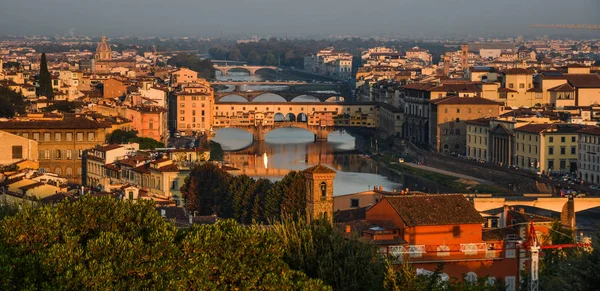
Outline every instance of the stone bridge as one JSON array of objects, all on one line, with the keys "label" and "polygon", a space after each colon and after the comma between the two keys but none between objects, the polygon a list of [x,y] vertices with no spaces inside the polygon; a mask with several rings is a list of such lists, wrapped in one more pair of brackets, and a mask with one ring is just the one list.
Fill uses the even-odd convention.
[{"label": "stone bridge", "polygon": [[219,103],[221,99],[227,96],[239,96],[251,102],[255,99],[263,95],[268,94],[273,94],[284,98],[287,102],[291,102],[295,98],[301,96],[311,96],[317,98],[322,102],[339,102],[344,101],[343,95],[338,93],[318,93],[307,91],[253,91],[251,92],[215,92],[214,95],[215,103]]},{"label": "stone bridge", "polygon": [[590,198],[570,198],[548,197],[488,197],[484,198],[470,198],[477,210],[481,212],[502,208],[505,206],[528,206],[552,211],[561,213],[561,222],[566,225],[575,226],[575,213],[591,209],[600,207],[600,198],[596,197]]},{"label": "stone bridge", "polygon": [[281,128],[288,128],[292,127],[305,129],[315,134],[315,141],[327,141],[328,136],[331,132],[335,131],[335,127],[331,126],[309,125],[305,122],[287,121],[282,122],[276,122],[271,125],[233,125],[220,127],[216,126],[213,126],[213,129],[227,128],[236,128],[243,129],[249,132],[253,135],[253,140],[258,141],[264,141],[267,133],[273,130]]},{"label": "stone bridge", "polygon": [[228,75],[228,71],[236,69],[239,70],[243,70],[247,71],[251,75],[255,75],[258,70],[266,69],[267,70],[277,71],[278,68],[273,66],[258,66],[236,65],[231,65],[233,66],[225,65],[226,66],[220,65],[214,65],[215,70],[221,71],[222,75]]}]

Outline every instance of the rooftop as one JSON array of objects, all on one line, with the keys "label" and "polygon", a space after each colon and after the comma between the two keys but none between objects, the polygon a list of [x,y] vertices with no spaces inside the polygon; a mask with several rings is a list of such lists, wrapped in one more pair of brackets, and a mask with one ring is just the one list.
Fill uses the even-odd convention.
[{"label": "rooftop", "polygon": [[463,195],[457,194],[438,194],[434,195],[408,195],[389,197],[383,198],[388,201],[400,216],[407,226],[440,225],[459,224],[479,224],[484,222],[483,218],[470,202]]}]

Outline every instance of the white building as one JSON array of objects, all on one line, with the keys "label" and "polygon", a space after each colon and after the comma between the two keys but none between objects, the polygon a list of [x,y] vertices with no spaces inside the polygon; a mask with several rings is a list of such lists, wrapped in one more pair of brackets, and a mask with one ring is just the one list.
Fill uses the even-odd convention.
[{"label": "white building", "polygon": [[589,127],[579,131],[578,146],[578,163],[577,167],[578,177],[583,180],[587,184],[600,184],[600,127]]}]

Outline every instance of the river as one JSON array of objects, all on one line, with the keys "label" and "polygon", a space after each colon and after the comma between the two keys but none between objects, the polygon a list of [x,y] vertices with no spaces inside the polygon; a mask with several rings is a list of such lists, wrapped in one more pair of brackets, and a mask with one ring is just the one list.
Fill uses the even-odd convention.
[{"label": "river", "polygon": [[[314,134],[306,130],[295,128],[281,128],[268,133],[265,141],[253,142],[251,134],[241,129],[223,129],[217,130],[213,141],[220,143],[225,151],[225,162],[234,167],[239,168],[241,172],[255,178],[267,178],[273,180],[278,180],[284,177],[289,171],[302,170],[319,163],[323,164],[337,171],[334,183],[334,195],[340,195],[368,190],[376,186],[380,186],[389,191],[406,189],[425,191],[435,193],[453,191],[446,187],[414,176],[397,174],[381,167],[367,156],[360,154],[358,145],[364,142],[360,137],[355,137],[344,131],[336,131],[330,134],[327,142],[314,142]],[[256,75],[252,76],[242,72],[231,72],[226,76],[222,76],[217,72],[217,79],[221,81],[276,81],[278,76],[270,75]],[[247,85],[242,89],[257,90],[268,90],[277,91],[286,88],[270,85]],[[254,102],[278,102],[282,101],[279,96],[272,94],[266,94],[254,100]],[[240,96],[231,95],[221,99],[225,101],[248,102]],[[315,97],[303,96],[293,101],[310,102],[319,102]]]}]

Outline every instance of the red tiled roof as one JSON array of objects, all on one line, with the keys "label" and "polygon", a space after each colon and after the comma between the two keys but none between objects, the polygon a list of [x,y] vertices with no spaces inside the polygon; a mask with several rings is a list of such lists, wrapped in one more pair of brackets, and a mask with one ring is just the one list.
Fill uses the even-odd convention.
[{"label": "red tiled roof", "polygon": [[533,133],[540,133],[546,129],[550,128],[551,124],[528,124],[514,129],[514,131],[526,132]]},{"label": "red tiled roof", "polygon": [[458,194],[438,194],[434,195],[404,195],[385,198],[400,216],[407,226],[436,225],[480,224],[485,220],[470,202],[462,195]]},{"label": "red tiled roof", "polygon": [[303,171],[305,173],[309,173],[328,174],[333,174],[337,173],[337,172],[327,167],[320,164],[318,164],[318,165],[308,168]]},{"label": "red tiled roof", "polygon": [[454,96],[444,97],[445,98],[436,99],[431,101],[432,104],[441,105],[453,105],[457,104],[474,105],[496,105],[500,106],[501,104],[492,100],[484,98],[474,97],[464,97]]},{"label": "red tiled roof", "polygon": [[595,135],[599,135],[600,137],[600,127],[596,126],[591,126],[587,127],[578,131],[578,133],[588,134]]},{"label": "red tiled roof", "polygon": [[600,88],[600,76],[599,76],[595,74],[568,74],[563,76],[568,80],[570,84],[577,88]]},{"label": "red tiled roof", "polygon": [[572,92],[576,90],[570,85],[571,84],[565,83],[552,88],[548,89],[548,91],[559,92]]}]

